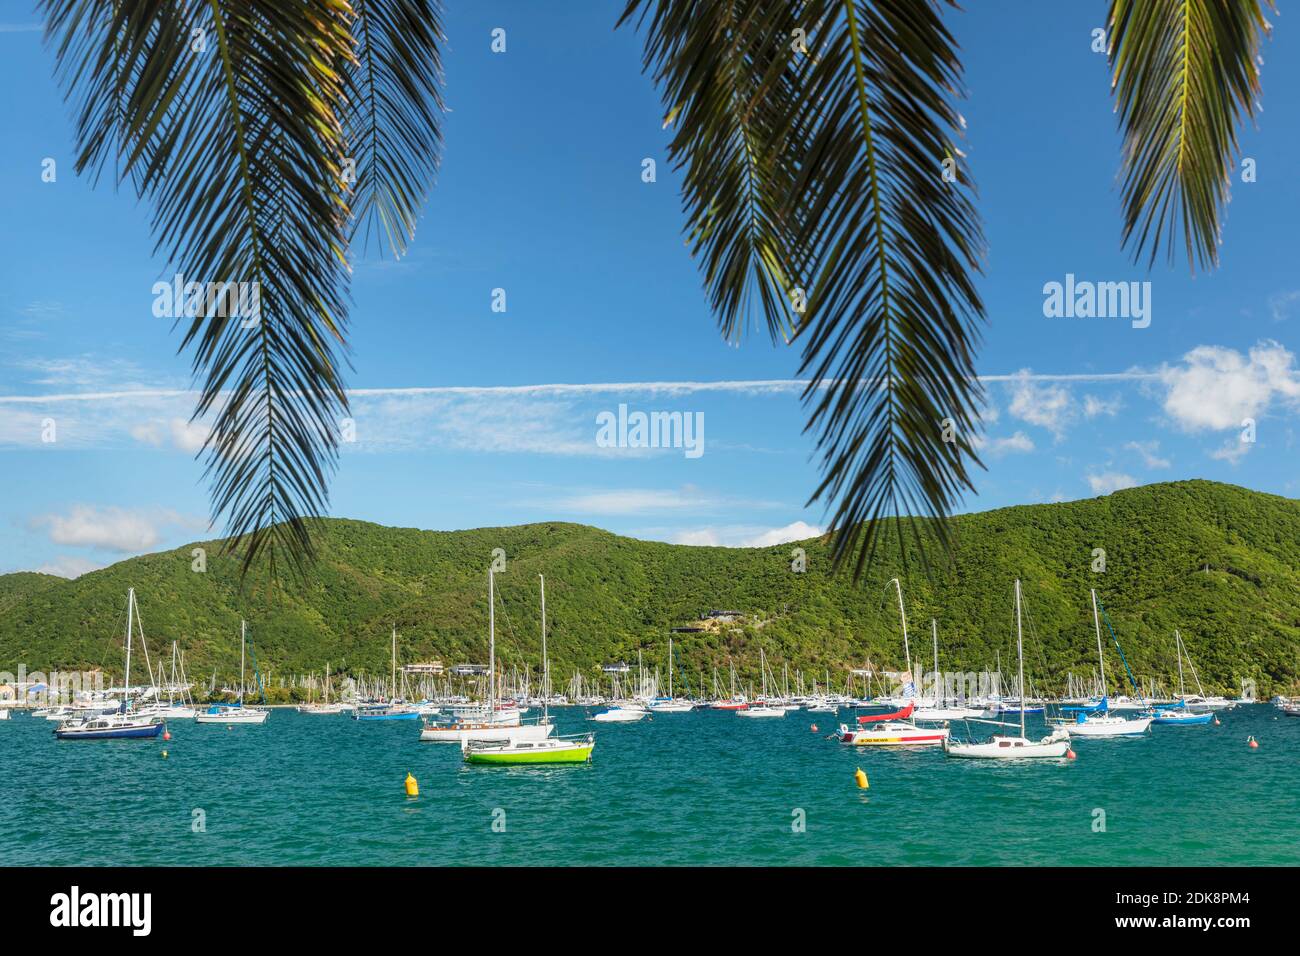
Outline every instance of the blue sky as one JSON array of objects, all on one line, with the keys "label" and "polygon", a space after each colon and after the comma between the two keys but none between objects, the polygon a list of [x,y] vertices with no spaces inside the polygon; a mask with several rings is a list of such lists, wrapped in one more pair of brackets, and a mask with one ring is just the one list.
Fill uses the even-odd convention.
[{"label": "blue sky", "polygon": [[[355,266],[351,338],[356,442],[346,445],[332,491],[332,514],[403,526],[450,529],[557,519],[586,522],[629,535],[688,543],[751,544],[803,536],[825,523],[821,506],[804,507],[819,475],[795,385],[799,356],[756,333],[737,349],[720,340],[683,239],[677,176],[667,167],[659,96],[640,69],[640,42],[632,29],[612,30],[621,2],[526,3],[488,0],[450,5],[445,161],[408,257],[396,263],[373,253]],[[1193,276],[1185,263],[1135,266],[1119,247],[1118,141],[1104,57],[1089,49],[1107,4],[985,0],[949,16],[967,69],[967,149],[991,251],[980,289],[990,319],[978,362],[991,400],[978,490],[964,510],[1092,496],[1129,485],[1199,476],[1296,497],[1295,413],[1300,407],[1300,371],[1295,360],[1300,294],[1291,224],[1299,221],[1300,37],[1279,14],[1262,69],[1264,113],[1242,136],[1243,154],[1256,160],[1257,182],[1234,181],[1218,271]],[[208,500],[189,416],[189,365],[167,320],[152,316],[152,283],[175,272],[153,254],[146,208],[105,182],[94,188],[73,173],[72,125],[33,17],[8,4],[0,24],[3,131],[0,258],[0,571],[37,568],[68,575],[206,535]],[[1071,273],[1079,280],[1151,282],[1151,325],[1135,329],[1127,319],[1045,318],[1043,286]],[[596,415],[619,408],[704,415],[704,454],[599,447]],[[490,52],[491,30],[506,29],[506,53]],[[641,181],[643,158],[657,160],[657,182]],[[506,313],[491,311],[492,289],[506,289]],[[41,442],[43,419],[55,419],[58,441]],[[1241,442],[1241,420],[1256,419],[1255,442]],[[56,181],[41,181],[44,158],[57,161]]]}]

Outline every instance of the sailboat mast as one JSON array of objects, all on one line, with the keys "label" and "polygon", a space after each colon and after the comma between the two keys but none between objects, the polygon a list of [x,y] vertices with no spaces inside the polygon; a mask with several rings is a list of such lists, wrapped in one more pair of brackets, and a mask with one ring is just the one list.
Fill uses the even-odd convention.
[{"label": "sailboat mast", "polygon": [[670,636],[668,643],[668,667],[669,689],[669,697],[673,698],[673,642]]},{"label": "sailboat mast", "polygon": [[905,648],[906,668],[910,678],[912,670],[909,641],[900,580],[896,578],[892,580],[896,587]]},{"label": "sailboat mast", "polygon": [[132,615],[134,604],[134,588],[128,588],[128,612],[126,636],[126,648],[123,709],[125,710],[129,704],[130,698],[130,680],[129,682],[131,657],[133,621]]},{"label": "sailboat mast", "polygon": [[[934,664],[934,679],[935,683],[934,698],[937,702],[939,697],[938,692],[939,673],[938,664],[937,641],[937,622],[932,617],[933,656]],[[946,704],[946,696],[943,703]]]},{"label": "sailboat mast", "polygon": [[489,665],[488,698],[488,722],[493,723],[495,714],[495,658],[494,633],[495,623],[494,611],[495,607],[494,596],[494,578],[493,569],[489,567],[488,575],[489,585]]},{"label": "sailboat mast", "polygon": [[1095,589],[1090,590],[1094,613],[1094,622],[1099,660],[1102,697],[1105,698],[1108,690],[1107,685],[1104,666],[1104,658],[1102,640],[1100,633],[1098,608]]},{"label": "sailboat mast", "polygon": [[1176,644],[1176,651],[1178,659],[1178,663],[1180,686],[1180,698],[1186,697],[1185,692],[1184,676],[1182,654],[1181,639],[1178,630],[1175,630]]},{"label": "sailboat mast", "polygon": [[1015,580],[1015,588],[1017,637],[1019,664],[1019,691],[1021,738],[1025,738],[1025,712],[1026,702],[1023,661],[1023,642],[1021,624],[1021,585],[1019,579]]},{"label": "sailboat mast", "polygon": [[395,701],[397,696],[396,671],[396,642],[395,621],[392,626],[392,662],[391,666],[392,680],[392,691],[390,697],[390,702]]},{"label": "sailboat mast", "polygon": [[541,608],[542,663],[543,669],[541,686],[543,705],[543,724],[547,723],[549,688],[549,662],[547,652],[546,618],[545,601],[544,576],[539,573]]},{"label": "sailboat mast", "polygon": [[244,697],[245,683],[245,657],[246,635],[246,628],[245,621],[241,618],[241,665],[239,695],[239,701],[241,705]]}]

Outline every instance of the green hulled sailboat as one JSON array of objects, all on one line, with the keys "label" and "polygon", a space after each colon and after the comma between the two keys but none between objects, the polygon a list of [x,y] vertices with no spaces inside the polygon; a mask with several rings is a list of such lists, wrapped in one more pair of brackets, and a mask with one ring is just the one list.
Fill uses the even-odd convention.
[{"label": "green hulled sailboat", "polygon": [[[502,740],[477,740],[469,738],[462,740],[462,749],[465,761],[472,764],[492,765],[580,764],[590,762],[595,744],[594,732],[577,735],[552,737],[538,740],[521,740],[513,738]],[[544,577],[539,574],[541,594],[542,678],[543,725],[549,720],[547,705],[551,691],[549,679],[549,660],[547,656]]]}]

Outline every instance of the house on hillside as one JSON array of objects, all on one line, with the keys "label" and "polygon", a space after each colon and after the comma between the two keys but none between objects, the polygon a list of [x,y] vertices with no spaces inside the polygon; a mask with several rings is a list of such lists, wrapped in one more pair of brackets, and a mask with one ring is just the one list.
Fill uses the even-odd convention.
[{"label": "house on hillside", "polygon": [[402,665],[401,669],[404,674],[413,675],[426,675],[439,676],[443,674],[445,669],[443,663],[438,660],[427,662],[420,662]]},{"label": "house on hillside", "polygon": [[488,666],[484,664],[477,664],[464,663],[451,666],[449,673],[454,676],[486,676],[488,673]]},{"label": "house on hillside", "polygon": [[737,610],[719,610],[715,609],[700,615],[702,620],[711,619],[720,622],[729,623],[740,619],[744,617],[744,612]]}]

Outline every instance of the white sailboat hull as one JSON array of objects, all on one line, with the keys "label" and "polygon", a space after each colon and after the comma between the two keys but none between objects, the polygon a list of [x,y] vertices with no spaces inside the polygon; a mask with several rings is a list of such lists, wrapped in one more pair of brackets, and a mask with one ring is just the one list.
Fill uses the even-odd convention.
[{"label": "white sailboat hull", "polygon": [[326,715],[335,715],[343,713],[345,708],[343,704],[339,703],[331,703],[327,704],[304,704],[300,705],[296,708],[298,713],[303,714]]},{"label": "white sailboat hull", "polygon": [[421,732],[420,741],[462,744],[470,740],[501,741],[535,741],[547,739],[555,731],[552,723],[523,725],[479,724],[426,725]]},{"label": "white sailboat hull", "polygon": [[735,711],[736,716],[748,718],[774,718],[786,716],[786,709],[782,707],[751,706],[750,708]]},{"label": "white sailboat hull", "polygon": [[205,712],[196,715],[194,720],[198,723],[235,725],[233,724],[262,724],[269,718],[269,711],[253,708],[234,708],[216,713]]},{"label": "white sailboat hull", "polygon": [[1139,736],[1147,731],[1153,719],[1152,717],[1129,718],[1090,716],[1084,721],[1065,724],[1063,728],[1071,737],[1116,737]]},{"label": "white sailboat hull", "polygon": [[648,711],[628,708],[614,708],[607,711],[595,714],[588,719],[595,722],[633,722],[641,720],[648,715]]},{"label": "white sailboat hull", "polygon": [[991,759],[1008,760],[1034,758],[1064,758],[1069,748],[1069,739],[1055,734],[1036,742],[1029,741],[1025,738],[996,735],[986,742],[974,743],[964,743],[947,740],[944,744],[945,753],[952,757],[972,759]]}]

